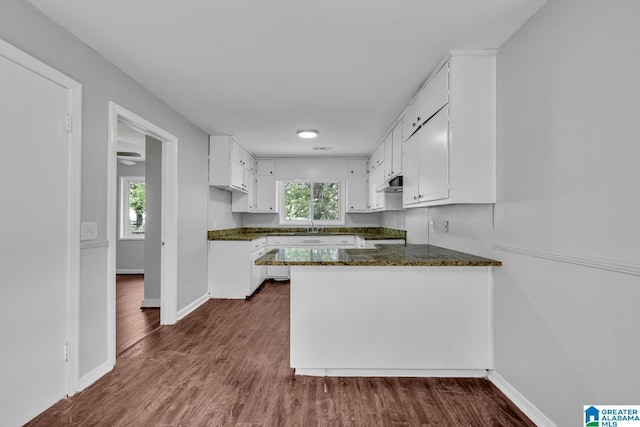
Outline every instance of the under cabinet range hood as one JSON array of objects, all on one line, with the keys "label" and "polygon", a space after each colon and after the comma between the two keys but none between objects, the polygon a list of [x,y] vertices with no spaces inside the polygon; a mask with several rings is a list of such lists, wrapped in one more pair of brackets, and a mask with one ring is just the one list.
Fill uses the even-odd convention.
[{"label": "under cabinet range hood", "polygon": [[376,192],[403,192],[403,176],[397,176],[389,181],[384,183],[376,188]]}]

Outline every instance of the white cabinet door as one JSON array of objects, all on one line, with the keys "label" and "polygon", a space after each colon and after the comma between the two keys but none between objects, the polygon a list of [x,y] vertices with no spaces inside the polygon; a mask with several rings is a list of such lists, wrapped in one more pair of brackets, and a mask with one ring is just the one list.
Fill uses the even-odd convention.
[{"label": "white cabinet door", "polygon": [[244,169],[240,163],[231,162],[230,169],[231,167],[231,187],[238,190],[246,192],[246,188],[244,180]]},{"label": "white cabinet door", "polygon": [[275,175],[275,160],[273,159],[258,159],[257,162],[257,174],[264,175]]},{"label": "white cabinet door", "polygon": [[243,151],[244,151],[243,147],[239,144],[239,142],[232,138],[232,140],[231,145],[232,143],[231,152],[231,160],[241,165],[242,165],[243,155]]},{"label": "white cabinet door", "polygon": [[348,176],[347,187],[347,204],[346,208],[347,212],[362,212],[367,210],[367,174],[354,174]]},{"label": "white cabinet door", "polygon": [[411,137],[418,127],[417,118],[417,107],[418,103],[417,99],[408,106],[404,117],[402,121],[402,136],[404,142],[410,137]]},{"label": "white cabinet door", "polygon": [[385,173],[384,167],[380,166],[372,171],[370,174],[371,196],[371,209],[383,209],[385,206],[385,192],[377,192],[376,188],[384,183],[385,179],[384,173]]},{"label": "white cabinet door", "polygon": [[403,143],[402,159],[403,181],[403,205],[409,205],[418,203],[419,185],[419,134],[415,134]]},{"label": "white cabinet door", "polygon": [[383,143],[384,149],[384,180],[387,181],[391,179],[393,166],[393,144],[392,133],[390,132],[385,138]]},{"label": "white cabinet door", "polygon": [[256,196],[256,212],[262,212],[274,213],[278,212],[277,205],[277,201],[276,180],[274,175],[257,175],[256,180],[256,188],[255,192]]},{"label": "white cabinet door", "polygon": [[384,143],[380,143],[372,155],[369,160],[369,171],[371,171],[384,163],[385,158],[384,151]]},{"label": "white cabinet door", "polygon": [[[391,174],[390,178],[393,178],[402,174],[402,127],[400,123],[393,128],[392,133],[392,159]],[[386,159],[385,162],[386,165]]]},{"label": "white cabinet door", "polygon": [[364,159],[347,159],[347,175],[366,174],[367,170],[367,161]]},{"label": "white cabinet door", "polygon": [[445,105],[448,103],[449,99],[448,70],[449,70],[448,63],[445,63],[439,71],[434,75],[420,92],[418,96],[418,116],[420,116],[423,122],[427,120]]},{"label": "white cabinet door", "polygon": [[448,107],[445,107],[436,114],[432,119],[427,122],[419,132],[420,138],[420,163],[419,198],[420,202],[439,200],[449,197],[449,178],[448,173],[449,151],[449,126]]},{"label": "white cabinet door", "polygon": [[251,286],[250,293],[252,294],[262,283],[266,279],[267,271],[267,266],[263,266],[255,265],[255,260],[266,254],[266,249],[264,247],[252,253],[251,258],[251,268],[252,272],[251,279]]}]

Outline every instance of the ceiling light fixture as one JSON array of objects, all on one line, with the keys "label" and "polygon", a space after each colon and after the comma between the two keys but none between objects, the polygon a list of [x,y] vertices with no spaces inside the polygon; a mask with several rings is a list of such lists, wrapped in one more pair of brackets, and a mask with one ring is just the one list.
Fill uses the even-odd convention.
[{"label": "ceiling light fixture", "polygon": [[298,130],[297,133],[298,136],[305,139],[316,138],[319,134],[318,130],[308,129],[306,130]]}]

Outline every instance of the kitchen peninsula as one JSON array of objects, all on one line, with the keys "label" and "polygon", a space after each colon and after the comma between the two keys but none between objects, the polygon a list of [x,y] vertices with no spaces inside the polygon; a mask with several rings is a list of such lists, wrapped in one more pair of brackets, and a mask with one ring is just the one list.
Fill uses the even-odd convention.
[{"label": "kitchen peninsula", "polygon": [[288,265],[291,271],[291,334],[290,363],[298,375],[339,376],[486,376],[486,370],[493,368],[492,299],[492,269],[501,262],[430,245],[378,245],[376,249],[296,248],[273,249],[255,261],[257,266]]}]

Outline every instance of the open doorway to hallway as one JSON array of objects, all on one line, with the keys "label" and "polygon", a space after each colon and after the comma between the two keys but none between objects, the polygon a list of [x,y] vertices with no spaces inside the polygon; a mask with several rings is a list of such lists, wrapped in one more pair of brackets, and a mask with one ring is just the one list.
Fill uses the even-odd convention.
[{"label": "open doorway to hallway", "polygon": [[161,185],[162,151],[161,142],[148,136],[119,120],[117,124],[117,182],[118,196],[116,217],[117,221],[116,262],[116,356],[157,328],[160,322],[161,285],[160,281],[161,211]]},{"label": "open doorway to hallway", "polygon": [[[124,208],[124,213],[117,209],[118,201],[125,193],[119,192],[120,183],[117,170],[118,160],[118,131],[119,123],[126,125],[144,136],[145,143],[144,147],[146,160],[145,172],[146,208],[144,213],[132,215],[135,227],[130,230],[132,235],[140,232],[140,226],[144,223],[144,258],[144,267],[139,267],[144,273],[144,295],[140,307],[160,307],[160,325],[176,324],[177,318],[177,170],[178,139],[153,123],[122,107],[114,102],[109,102],[108,168],[107,185],[108,200],[107,207],[107,234],[115,242],[122,240],[123,226],[129,227],[132,223],[129,217],[129,203],[120,203]],[[116,291],[117,255],[116,244],[109,245],[107,274],[108,286],[108,305],[109,363],[114,367],[116,360]],[[121,153],[120,157],[140,158],[129,151],[129,157]],[[156,183],[155,190],[150,192],[151,181]],[[152,157],[155,157],[155,167],[150,167]],[[151,171],[156,175],[152,180],[148,175]],[[153,283],[153,292],[148,289],[149,283]],[[148,265],[149,259],[156,264],[152,267]],[[155,212],[155,219],[152,218],[151,212]],[[156,230],[151,230],[153,223]],[[155,195],[152,201],[151,192]]]}]

